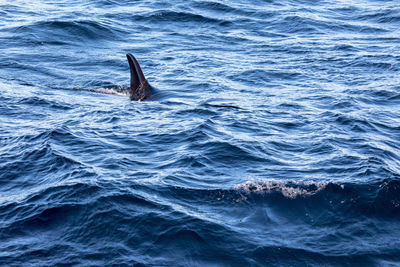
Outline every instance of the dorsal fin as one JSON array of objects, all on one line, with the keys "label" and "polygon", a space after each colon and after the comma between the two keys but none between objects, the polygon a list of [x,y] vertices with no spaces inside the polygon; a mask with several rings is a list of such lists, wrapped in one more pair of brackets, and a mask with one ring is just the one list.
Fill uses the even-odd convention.
[{"label": "dorsal fin", "polygon": [[130,69],[130,84],[131,90],[135,90],[140,84],[140,82],[135,65],[135,62],[133,61],[134,57],[132,54],[126,54],[129,63]]},{"label": "dorsal fin", "polygon": [[129,64],[130,68],[130,83],[131,99],[134,100],[142,100],[150,96],[151,92],[149,85],[143,73],[139,64],[135,58],[132,54],[128,53],[129,54],[126,54]]},{"label": "dorsal fin", "polygon": [[131,78],[131,86],[132,84],[132,80],[135,85],[137,85],[136,87],[140,84],[144,82],[146,80],[139,64],[136,59],[132,54],[129,53],[126,55],[130,66]]}]

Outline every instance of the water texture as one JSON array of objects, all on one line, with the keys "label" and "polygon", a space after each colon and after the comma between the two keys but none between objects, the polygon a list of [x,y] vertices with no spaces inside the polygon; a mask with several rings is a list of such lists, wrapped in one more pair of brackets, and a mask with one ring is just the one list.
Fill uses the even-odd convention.
[{"label": "water texture", "polygon": [[[130,266],[134,265],[175,266],[397,266],[400,262],[400,6],[399,1],[289,0],[220,1],[216,0],[162,1],[27,1],[0,1],[0,266]],[[135,54],[156,94],[149,101],[132,102],[127,95],[130,75],[125,53]]]}]

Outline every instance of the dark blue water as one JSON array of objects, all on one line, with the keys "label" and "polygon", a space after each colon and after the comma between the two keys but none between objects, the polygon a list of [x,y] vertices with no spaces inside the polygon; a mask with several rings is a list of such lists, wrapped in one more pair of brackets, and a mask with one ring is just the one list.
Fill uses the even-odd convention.
[{"label": "dark blue water", "polygon": [[[235,266],[335,266],[400,265],[400,3],[396,1],[313,1],[309,0],[231,1],[208,0],[172,1],[19,1],[0,1],[0,266],[108,266],[112,265]],[[156,94],[150,101],[132,102],[128,98],[129,68],[125,53],[135,54]]]}]

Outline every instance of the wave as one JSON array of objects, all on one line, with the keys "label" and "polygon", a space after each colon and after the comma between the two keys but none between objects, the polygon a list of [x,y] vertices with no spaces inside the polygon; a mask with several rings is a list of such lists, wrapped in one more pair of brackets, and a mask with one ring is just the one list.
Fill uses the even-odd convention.
[{"label": "wave", "polygon": [[181,200],[193,202],[206,203],[209,205],[235,203],[242,205],[261,206],[266,205],[270,205],[279,211],[282,216],[290,215],[287,206],[297,207],[299,218],[307,219],[304,215],[306,210],[312,210],[316,214],[322,212],[327,215],[326,219],[321,217],[322,221],[328,220],[340,215],[346,218],[364,216],[375,218],[398,218],[400,215],[400,183],[397,179],[387,180],[383,180],[372,184],[358,183],[360,184],[345,182],[341,183],[317,181],[264,179],[257,181],[246,181],[236,185],[231,189],[199,189],[189,188],[177,185],[167,187]]},{"label": "wave", "polygon": [[51,100],[35,96],[31,96],[33,97],[26,97],[19,99],[17,103],[23,105],[33,106],[37,107],[53,109],[68,110],[72,109],[73,107],[64,103],[60,101],[55,100]]},{"label": "wave", "polygon": [[134,15],[134,19],[138,21],[148,21],[154,23],[176,22],[179,23],[191,23],[196,24],[200,23],[209,24],[215,24],[221,26],[228,26],[232,23],[229,21],[205,16],[188,12],[180,12],[168,10],[161,10],[143,15]]},{"label": "wave", "polygon": [[[245,191],[247,193],[251,193],[262,192],[266,193],[276,191],[281,192],[284,197],[291,198],[295,198],[299,196],[305,196],[312,195],[325,188],[327,183],[322,182],[302,181],[290,180],[292,181],[282,180],[266,180],[259,182],[249,181],[239,184],[235,186],[236,189]],[[343,184],[341,187],[343,188]]]},{"label": "wave", "polygon": [[[39,44],[51,44],[55,45],[74,44],[78,40],[85,41],[107,39],[114,40],[118,38],[117,32],[120,30],[104,23],[99,21],[87,20],[54,20],[52,21],[40,21],[25,25],[11,28],[6,30],[15,34],[19,34],[14,38],[21,38],[24,40],[29,39]],[[27,33],[29,35],[20,35]],[[36,33],[33,35],[29,33]]]},{"label": "wave", "polygon": [[344,213],[343,216],[371,216],[395,218],[400,216],[400,200],[399,196],[400,190],[400,182],[397,180],[386,180],[373,184],[356,184],[344,183],[340,184],[329,182],[294,181],[267,180],[260,182],[248,181],[236,186],[236,189],[244,191],[245,200],[252,199],[256,200],[264,197],[268,200],[278,193],[289,200],[298,201],[303,204],[307,203],[316,210],[326,209],[340,214]]},{"label": "wave", "polygon": [[[287,235],[292,235],[288,222],[284,223],[286,216],[297,228],[304,224],[312,224],[313,228],[328,227],[335,229],[338,216],[344,221],[362,217],[364,221],[385,217],[394,219],[400,215],[400,183],[395,180],[378,182],[375,185],[287,180],[266,180],[257,182],[248,180],[229,189],[202,189],[167,186],[163,188],[134,183],[127,187],[106,180],[88,183],[78,180],[47,185],[18,199],[2,199],[0,206],[0,235],[3,241],[2,247],[9,250],[13,240],[18,236],[23,241],[15,247],[19,250],[24,246],[37,244],[38,240],[30,233],[40,233],[47,236],[47,243],[36,248],[47,257],[40,260],[51,264],[79,256],[79,262],[83,262],[94,253],[98,255],[99,262],[127,262],[121,255],[134,255],[131,260],[145,264],[170,263],[178,257],[188,257],[187,264],[206,263],[204,256],[212,262],[235,262],[259,264],[269,262],[281,263],[294,257],[301,261],[318,264],[326,261],[340,263],[351,261],[370,263],[375,262],[377,255],[362,249],[349,255],[331,252],[327,250],[309,245],[300,245],[295,242],[276,244],[272,233],[271,239],[259,239],[249,235],[249,224],[256,223],[252,233],[262,231],[266,227],[288,231]],[[103,253],[92,247],[88,250],[69,250],[64,255],[58,248],[79,247],[98,242],[107,239],[107,247],[101,246]],[[24,248],[25,253],[19,257],[9,254],[1,259],[5,262],[16,262],[37,259],[38,255],[33,256]],[[249,217],[241,218],[245,214],[251,214],[259,209],[268,211],[271,221],[266,221],[261,217],[252,222]],[[388,252],[387,258],[392,261],[396,251]],[[282,221],[282,229],[273,223],[277,219]],[[232,258],[231,251],[243,251]],[[48,235],[57,231],[57,238]],[[210,213],[209,207],[215,212]],[[111,259],[110,254],[116,256]]]}]

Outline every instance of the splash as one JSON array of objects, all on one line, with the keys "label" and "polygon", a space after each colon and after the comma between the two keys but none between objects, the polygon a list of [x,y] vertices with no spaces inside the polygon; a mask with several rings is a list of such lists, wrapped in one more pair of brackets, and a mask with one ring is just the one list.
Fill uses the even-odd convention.
[{"label": "splash", "polygon": [[123,86],[115,86],[117,87],[107,88],[103,88],[105,87],[92,89],[90,90],[97,93],[108,94],[123,96],[129,96],[129,88],[127,88]]},{"label": "splash", "polygon": [[325,188],[328,183],[323,182],[303,181],[290,180],[286,180],[266,179],[268,180],[256,181],[247,181],[239,184],[235,186],[235,189],[244,191],[247,193],[263,192],[267,193],[277,191],[281,192],[285,197],[294,199],[299,196],[303,196],[312,195],[316,193]]}]

